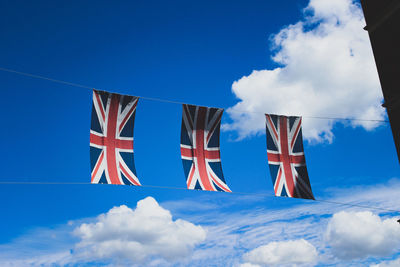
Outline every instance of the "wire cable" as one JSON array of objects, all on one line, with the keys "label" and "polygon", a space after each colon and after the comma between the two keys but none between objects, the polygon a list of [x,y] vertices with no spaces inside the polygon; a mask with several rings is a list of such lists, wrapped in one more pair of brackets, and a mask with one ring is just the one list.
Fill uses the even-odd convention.
[{"label": "wire cable", "polygon": [[[48,182],[34,181],[30,182],[26,181],[0,181],[0,185],[94,185],[93,183],[85,182]],[[304,200],[312,202],[312,201],[333,204],[366,209],[381,210],[381,211],[390,212],[400,213],[400,210],[397,210],[379,207],[370,206],[351,203],[347,203],[335,201],[320,199],[314,199],[316,200],[308,199],[302,199]],[[265,197],[274,198],[272,197],[292,199],[294,198],[279,196],[275,196],[271,194],[263,193],[239,192],[233,191],[228,194],[244,195]],[[135,188],[154,188],[159,189],[180,190],[191,190],[184,187],[163,186],[151,185],[143,185],[139,186],[135,186]],[[220,191],[208,191],[206,192],[221,193],[227,193]],[[114,184],[106,184],[109,186]],[[199,191],[204,191],[202,190],[196,190]]]},{"label": "wire cable", "polygon": [[[23,72],[1,67],[0,66],[0,71],[16,74],[32,78],[40,79],[49,81],[65,85],[82,88],[89,89],[91,90],[96,88],[80,84],[57,79],[51,78],[44,76]],[[30,182],[24,181],[20,182],[12,181],[0,181],[0,184],[6,185],[7,184],[14,184],[41,185],[87,185],[92,183],[78,182],[46,182],[36,181]],[[400,212],[400,211],[396,210],[362,205],[325,200],[317,199],[314,201],[349,206],[369,209],[382,210],[392,212]],[[370,119],[341,118],[337,117],[326,117],[306,116],[302,117],[315,119],[336,120],[359,121],[383,122],[388,123],[388,120]],[[168,103],[179,104],[187,104],[179,101],[151,97],[142,96],[137,96],[142,99],[151,101]],[[187,188],[181,187],[160,186],[152,185],[143,185],[140,187],[155,188],[163,189],[184,190],[188,190]],[[273,195],[257,193],[239,192],[232,192],[232,194],[251,195],[256,195],[266,197],[274,197]],[[230,110],[230,112],[264,114],[263,112],[259,112],[239,110]]]},{"label": "wire cable", "polygon": [[[28,77],[40,79],[49,81],[65,85],[93,90],[91,89],[105,90],[89,86],[71,82],[51,78],[39,75],[18,71],[6,68],[0,67],[0,71],[8,72]],[[365,119],[349,118],[331,117],[309,116],[303,116],[301,117],[313,119],[332,120],[354,121],[375,122],[389,123],[389,120],[373,119]],[[178,104],[189,104],[187,103],[174,100],[142,96],[136,96],[145,100],[159,102]],[[238,110],[229,109],[229,112],[242,113],[265,114],[265,112]]]},{"label": "wire cable", "polygon": [[50,81],[57,83],[58,83],[75,87],[77,87],[89,89],[93,89],[93,87],[91,87],[75,83],[64,81],[47,77],[33,74],[22,72],[10,69],[0,67],[0,70],[6,72],[12,73],[29,77],[34,78]]}]

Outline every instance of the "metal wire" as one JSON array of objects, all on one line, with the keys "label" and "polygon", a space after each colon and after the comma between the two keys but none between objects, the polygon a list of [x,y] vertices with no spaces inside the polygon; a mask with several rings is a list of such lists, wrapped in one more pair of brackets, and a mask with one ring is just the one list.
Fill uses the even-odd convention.
[{"label": "metal wire", "polygon": [[[95,185],[88,182],[50,182],[34,181],[30,182],[26,181],[0,181],[0,185]],[[365,209],[371,209],[384,211],[389,212],[393,212],[400,213],[400,210],[397,210],[379,207],[349,203],[320,199],[310,200],[312,199],[303,199],[311,202],[320,202],[345,206],[362,208]],[[142,185],[134,188],[154,188],[159,189],[180,190],[188,190],[187,188],[183,187],[162,186],[152,185]],[[238,192],[234,192],[227,193],[229,194],[244,195],[265,197],[272,198],[277,196],[273,196],[275,195],[264,193]],[[221,193],[226,193],[228,192],[216,191],[208,191],[206,192]],[[281,198],[294,199],[288,197],[277,197]],[[111,186],[108,183],[107,186]],[[202,191],[201,189],[196,191]]]},{"label": "metal wire", "polygon": [[[16,74],[29,77],[34,78],[45,80],[61,84],[88,89],[94,89],[95,87],[70,82],[34,74],[18,71],[6,68],[0,67],[0,71],[2,71]],[[309,116],[303,116],[301,117],[313,119],[332,120],[356,121],[365,121],[376,122],[389,123],[389,120],[371,119],[365,119],[349,118],[331,117]],[[173,100],[159,98],[142,96],[137,96],[142,99],[151,101],[168,103],[179,104],[189,104],[184,102]],[[265,114],[265,112],[238,110],[232,110],[232,109],[228,112],[241,113]],[[105,89],[100,89],[103,90]]]},{"label": "metal wire", "polygon": [[[94,89],[94,87],[84,85],[47,77],[39,75],[18,71],[6,68],[0,67],[0,71],[12,73],[28,77],[40,79],[49,81],[61,84],[70,86],[83,88],[88,89]],[[34,181],[30,182],[24,181],[0,181],[0,184],[7,185],[51,185],[87,185],[92,184],[85,182],[50,182]],[[399,210],[388,209],[363,205],[354,204],[350,203],[344,203],[333,201],[318,199],[314,201],[349,206],[370,209],[380,210],[392,212],[400,212]],[[387,123],[390,122],[386,120],[372,119],[360,119],[350,118],[328,117],[302,116],[306,118],[319,119],[337,120],[356,121],[362,121],[383,122]],[[137,96],[145,100],[177,104],[186,104],[183,102],[159,98],[150,97],[142,96]],[[182,190],[187,190],[187,188],[181,187],[162,186],[150,185],[142,185],[141,187],[165,189]],[[256,193],[240,192],[232,192],[232,194],[250,195],[254,195],[266,197],[274,197],[273,195],[267,194]],[[256,112],[236,110],[230,110],[233,112],[262,114],[265,114],[261,112]]]}]

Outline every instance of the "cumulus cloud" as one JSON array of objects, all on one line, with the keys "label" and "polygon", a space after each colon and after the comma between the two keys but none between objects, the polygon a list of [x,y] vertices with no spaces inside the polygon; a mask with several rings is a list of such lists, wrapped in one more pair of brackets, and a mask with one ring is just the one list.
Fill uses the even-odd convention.
[{"label": "cumulus cloud", "polygon": [[351,259],[362,258],[370,256],[383,256],[391,254],[394,251],[399,249],[400,243],[400,229],[399,225],[394,218],[382,220],[379,216],[368,211],[362,212],[347,212],[344,211],[334,214],[327,227],[326,238],[328,243],[331,247],[334,255],[339,258],[348,260]]},{"label": "cumulus cloud", "polygon": [[76,228],[74,232],[76,236],[80,237],[81,241],[77,244],[75,253],[83,257],[87,256],[93,259],[109,259],[114,258],[122,262],[140,263],[152,257],[157,257],[169,261],[174,261],[189,255],[193,247],[206,239],[206,232],[201,226],[197,226],[187,221],[180,219],[173,221],[171,213],[167,210],[159,206],[156,200],[150,196],[137,203],[137,208],[133,210],[124,205],[113,208],[105,214],[98,216],[97,221],[93,223],[85,223]]},{"label": "cumulus cloud", "polygon": [[[305,239],[318,250],[318,266],[332,265],[337,266],[368,266],[390,258],[377,258],[374,250],[364,258],[354,259],[344,259],[335,257],[337,251],[332,249],[333,236],[329,239],[325,236],[329,223],[332,227],[332,214],[337,214],[344,210],[349,213],[359,211],[358,207],[349,207],[323,202],[308,202],[291,201],[277,209],[275,204],[282,201],[265,196],[246,196],[231,194],[220,194],[211,196],[206,194],[201,194],[195,198],[170,200],[162,203],[162,207],[168,209],[176,217],[184,218],[194,224],[202,226],[207,232],[207,238],[192,249],[188,257],[182,258],[177,262],[172,261],[168,262],[156,249],[153,258],[149,253],[144,265],[142,261],[135,266],[210,266],[231,266],[252,267],[263,266],[256,263],[248,262],[244,263],[243,254],[272,241],[300,240]],[[84,241],[81,234],[72,238],[70,234],[77,226],[90,225],[93,233],[93,226],[105,220],[98,218],[85,218],[55,227],[47,228],[39,228],[23,235],[6,244],[0,244],[0,266],[39,266],[102,265],[133,266],[138,260],[125,257],[114,251],[110,261],[105,255],[102,259],[90,249],[94,244],[95,237],[90,235],[93,243],[84,245],[81,249],[75,245]],[[333,202],[354,203],[364,206],[372,206],[385,209],[396,207],[398,203],[398,193],[400,189],[400,183],[398,179],[385,184],[330,190],[331,197],[326,199]],[[398,258],[400,251],[394,242],[394,252],[390,257]],[[301,264],[295,263],[285,264],[289,266],[298,265],[311,266],[314,262]],[[195,203],[203,203],[203,209],[192,209]],[[384,237],[389,240],[399,239],[397,234],[393,232],[393,237]],[[115,233],[115,239],[122,239],[121,234]],[[149,223],[147,219],[140,224],[134,223],[140,226]],[[374,230],[379,231],[382,226],[378,224]],[[382,211],[381,216],[389,214],[386,211]],[[132,240],[131,235],[127,235],[126,240]],[[389,241],[381,246],[391,246]],[[383,267],[390,261],[380,263]],[[367,231],[365,235],[370,235],[371,231]],[[398,216],[395,211],[391,216]],[[389,217],[382,217],[381,222]],[[150,249],[151,241],[146,248]],[[124,224],[116,223],[116,227]],[[363,228],[366,223],[361,226],[355,228]],[[169,222],[176,223],[172,218]],[[108,222],[105,226],[112,225]],[[107,216],[109,212],[101,216]],[[154,212],[159,213],[156,208]]]},{"label": "cumulus cloud", "polygon": [[288,241],[275,242],[271,242],[266,245],[257,248],[245,254],[243,257],[247,262],[241,266],[250,266],[255,265],[255,266],[291,264],[303,264],[307,263],[308,267],[309,266],[314,264],[317,258],[318,253],[315,247],[307,241],[303,239]]},{"label": "cumulus cloud", "polygon": [[382,97],[377,73],[367,32],[363,30],[365,24],[362,12],[359,6],[351,0],[311,0],[304,11],[304,19],[292,25],[287,26],[271,38],[274,55],[271,59],[280,66],[273,69],[255,70],[250,74],[234,82],[232,86],[232,92],[241,100],[227,111],[233,122],[223,126],[223,130],[236,130],[241,138],[265,131],[263,115],[254,112],[305,116],[303,123],[303,136],[310,141],[323,142],[331,142],[333,138],[332,128],[336,120],[324,120],[307,117],[326,117],[355,118],[360,120],[351,122],[352,126],[361,126],[368,130],[377,127],[377,122],[363,120],[384,118],[384,110],[380,105]]}]

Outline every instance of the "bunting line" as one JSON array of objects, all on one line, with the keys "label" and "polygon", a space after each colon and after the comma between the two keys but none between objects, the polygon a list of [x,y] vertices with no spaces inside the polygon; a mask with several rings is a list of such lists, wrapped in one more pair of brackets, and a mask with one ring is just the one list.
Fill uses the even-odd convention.
[{"label": "bunting line", "polygon": [[[35,181],[31,182],[25,181],[17,182],[19,181],[0,181],[0,185],[89,185],[93,186],[94,184],[87,182],[47,182]],[[312,199],[303,199],[304,201],[308,201],[312,203],[318,202],[322,202],[326,203],[346,206],[351,207],[356,207],[365,209],[382,210],[380,211],[400,213],[400,210],[396,210],[392,209],[377,207],[364,205],[349,203],[340,202],[328,200],[320,199],[310,200]],[[237,192],[234,191],[227,195],[233,194],[242,195],[256,196],[272,198],[274,197],[279,198],[285,198],[295,200],[296,198],[285,197],[281,196],[276,196],[271,194],[263,193],[238,192]],[[184,187],[163,186],[151,185],[143,185],[139,187],[134,187],[135,189],[146,188],[166,189],[173,190],[184,190],[188,191],[188,189]],[[207,192],[221,193],[225,193],[222,191],[209,191]],[[105,184],[109,186],[113,184]],[[118,184],[114,184],[114,185],[118,186]],[[202,189],[197,191],[203,191]]]},{"label": "bunting line", "polygon": [[[95,89],[94,87],[52,78],[44,76],[18,71],[11,69],[0,67],[0,71],[11,73],[32,78],[40,79],[50,81],[52,82],[70,86],[88,89],[92,90]],[[82,182],[47,182],[35,181],[31,182],[25,181],[17,182],[19,181],[0,181],[0,184],[5,185],[23,185],[21,184],[31,185],[92,185],[92,183]],[[356,204],[349,203],[345,203],[334,201],[319,199],[315,199],[314,201],[346,206],[362,208],[367,209],[382,210],[383,211],[400,213],[400,211],[396,210]],[[357,121],[366,121],[388,123],[390,122],[388,120],[370,119],[341,118],[335,117],[307,116],[303,116],[301,117],[315,119],[334,120]],[[185,102],[181,102],[173,100],[159,98],[138,96],[144,100],[176,104],[188,104]],[[162,186],[150,185],[142,185],[142,187],[151,188],[167,189],[178,190],[187,190],[187,188],[181,187]],[[258,193],[240,192],[232,192],[232,194],[247,195],[259,196],[268,197],[277,197],[269,194]],[[250,111],[240,110],[230,110],[230,112],[245,113],[261,114],[265,115],[265,112]],[[282,196],[278,196],[279,198],[284,197]],[[205,107],[212,108],[207,106],[202,106]],[[220,191],[214,191],[217,192],[222,192]]]},{"label": "bunting line", "polygon": [[[107,91],[111,93],[119,93],[115,92],[109,90],[92,87],[76,83],[61,80],[39,75],[18,71],[11,69],[0,67],[0,71],[16,74],[28,77],[40,79],[66,85],[93,90],[94,89]],[[343,118],[337,117],[332,117],[310,116],[304,116],[297,114],[289,114],[292,115],[301,116],[304,118],[316,119],[327,120],[332,120],[355,121],[363,121],[389,123],[389,120],[369,119]],[[193,104],[189,103],[173,100],[152,97],[138,96],[140,98],[144,100],[159,102],[169,103],[176,104]],[[229,110],[229,112],[239,113],[258,114],[273,114],[270,112],[253,111],[237,110]],[[221,107],[212,107],[201,105],[200,106],[211,108],[223,108]],[[281,115],[287,115],[286,113]]]}]

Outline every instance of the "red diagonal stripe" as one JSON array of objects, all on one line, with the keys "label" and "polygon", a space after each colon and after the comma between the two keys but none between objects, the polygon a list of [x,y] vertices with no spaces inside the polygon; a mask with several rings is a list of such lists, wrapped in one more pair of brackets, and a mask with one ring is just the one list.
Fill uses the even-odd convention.
[{"label": "red diagonal stripe", "polygon": [[103,121],[104,123],[105,119],[105,113],[102,101],[101,100],[99,93],[100,95],[100,93],[96,91],[94,91],[94,93],[96,97],[97,103],[99,107]]},{"label": "red diagonal stripe", "polygon": [[136,110],[137,102],[137,101],[136,99],[134,104],[126,115],[121,124],[119,130],[120,133],[133,112]]},{"label": "red diagonal stripe", "polygon": [[293,149],[294,144],[297,138],[297,136],[300,130],[301,126],[301,117],[300,119],[299,117],[300,121],[296,129],[291,142],[291,149]]},{"label": "red diagonal stripe", "polygon": [[134,179],[135,178],[131,176],[121,163],[119,163],[119,166],[124,175],[129,179],[127,180],[130,180],[134,185],[139,186],[140,186],[140,183],[139,183]]},{"label": "red diagonal stripe", "polygon": [[207,144],[211,138],[212,134],[213,136],[214,130],[215,130],[217,126],[219,126],[221,118],[223,113],[221,112],[218,116],[218,117],[214,123],[214,124],[208,133],[207,138]]},{"label": "red diagonal stripe", "polygon": [[195,164],[192,164],[192,165],[189,175],[187,182],[187,186],[188,190],[190,185],[191,185],[193,177],[194,177],[195,169]]},{"label": "red diagonal stripe", "polygon": [[276,140],[278,140],[278,134],[275,127],[273,122],[270,116],[266,114],[266,118],[270,125],[272,129],[272,133],[275,137]]},{"label": "red diagonal stripe", "polygon": [[96,175],[103,160],[104,155],[104,151],[102,151],[97,162],[95,167],[92,173],[91,180],[92,184],[94,179],[94,178]]},{"label": "red diagonal stripe", "polygon": [[194,130],[194,128],[191,116],[190,117],[189,106],[187,104],[183,104],[183,109],[187,120],[192,131]]},{"label": "red diagonal stripe", "polygon": [[278,196],[278,192],[279,184],[281,179],[282,173],[282,168],[280,167],[278,171],[278,173],[275,183],[274,187],[275,195]]},{"label": "red diagonal stripe", "polygon": [[226,192],[231,192],[231,190],[218,182],[218,181],[210,172],[210,176],[211,176],[214,183],[219,187]]}]

